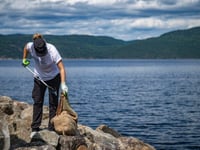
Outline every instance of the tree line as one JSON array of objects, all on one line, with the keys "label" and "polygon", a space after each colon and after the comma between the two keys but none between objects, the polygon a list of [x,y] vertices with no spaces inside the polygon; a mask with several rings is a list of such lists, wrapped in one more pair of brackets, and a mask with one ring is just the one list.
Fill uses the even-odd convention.
[{"label": "tree line", "polygon": [[[55,45],[58,49],[63,58],[92,58],[97,59],[105,58],[118,59],[116,58],[125,59],[135,59],[133,58],[142,59],[154,59],[177,58],[200,58],[200,27],[190,28],[192,29],[182,30],[178,30],[166,33],[158,37],[156,37],[140,40],[125,41],[106,36],[100,36],[78,35],[44,35],[45,40]],[[13,34],[9,35],[0,35],[0,58],[13,58],[15,59],[22,58],[22,53],[24,45],[28,42],[32,40],[32,35],[18,34]]]}]

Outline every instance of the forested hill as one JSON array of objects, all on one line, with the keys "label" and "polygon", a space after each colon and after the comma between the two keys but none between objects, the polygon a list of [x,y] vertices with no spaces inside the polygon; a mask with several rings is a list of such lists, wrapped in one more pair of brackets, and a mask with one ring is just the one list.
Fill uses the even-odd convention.
[{"label": "forested hill", "polygon": [[[61,54],[63,58],[139,58],[187,58],[200,58],[200,27],[198,27],[185,30],[180,30],[167,33],[164,34],[159,37],[151,38],[140,40],[126,41],[115,39],[111,37],[99,36],[77,35],[65,35],[61,36],[55,35],[44,35],[45,39],[56,46]],[[24,45],[28,42],[32,40],[32,35],[14,34],[12,35],[0,35],[0,58],[22,58],[22,53]]]}]

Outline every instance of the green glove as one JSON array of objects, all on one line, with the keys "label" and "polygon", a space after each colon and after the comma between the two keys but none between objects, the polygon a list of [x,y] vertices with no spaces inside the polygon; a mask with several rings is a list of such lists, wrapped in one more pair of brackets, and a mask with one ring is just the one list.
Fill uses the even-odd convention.
[{"label": "green glove", "polygon": [[29,65],[30,63],[30,61],[25,58],[24,58],[22,62],[22,65],[25,67]]}]

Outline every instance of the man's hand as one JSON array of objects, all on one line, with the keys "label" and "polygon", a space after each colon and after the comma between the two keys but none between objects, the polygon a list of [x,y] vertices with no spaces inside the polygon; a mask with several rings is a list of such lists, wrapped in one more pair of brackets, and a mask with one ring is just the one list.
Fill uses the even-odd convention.
[{"label": "man's hand", "polygon": [[65,96],[66,95],[68,94],[68,88],[66,84],[64,83],[66,82],[62,82],[61,85],[61,89]]},{"label": "man's hand", "polygon": [[22,65],[25,67],[29,65],[30,63],[30,61],[25,58],[22,60]]}]

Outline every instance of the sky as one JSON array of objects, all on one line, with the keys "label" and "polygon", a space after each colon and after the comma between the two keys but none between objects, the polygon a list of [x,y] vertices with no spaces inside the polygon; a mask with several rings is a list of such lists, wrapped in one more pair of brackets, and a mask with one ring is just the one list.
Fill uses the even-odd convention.
[{"label": "sky", "polygon": [[128,41],[130,40],[143,39],[159,36],[164,33],[176,30],[192,28],[193,27],[200,26],[200,0],[0,0],[0,34],[30,34],[39,33],[43,34],[64,35],[79,34],[84,35],[107,36]]}]

